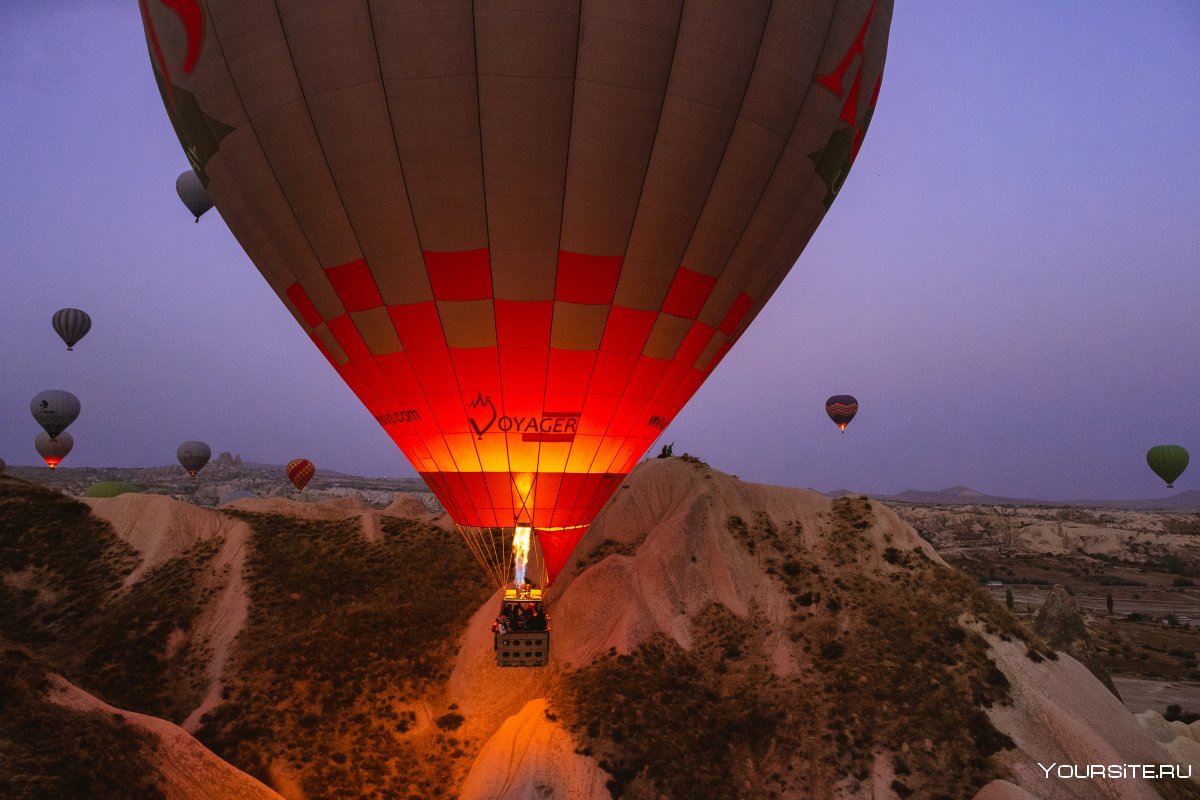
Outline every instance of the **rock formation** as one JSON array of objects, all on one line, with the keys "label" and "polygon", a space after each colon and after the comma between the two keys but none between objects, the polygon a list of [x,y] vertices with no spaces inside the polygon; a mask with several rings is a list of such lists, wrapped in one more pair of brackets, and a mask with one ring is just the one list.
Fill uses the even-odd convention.
[{"label": "rock formation", "polygon": [[1056,586],[1046,599],[1034,620],[1034,630],[1053,648],[1067,653],[1088,668],[1115,696],[1120,697],[1109,674],[1091,641],[1082,615],[1074,601],[1064,587]]}]

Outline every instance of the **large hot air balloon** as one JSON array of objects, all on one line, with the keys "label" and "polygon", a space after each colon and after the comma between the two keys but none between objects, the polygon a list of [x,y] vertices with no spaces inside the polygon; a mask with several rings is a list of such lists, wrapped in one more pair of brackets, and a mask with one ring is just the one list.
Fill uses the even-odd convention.
[{"label": "large hot air balloon", "polygon": [[1167,483],[1167,488],[1174,488],[1174,483],[1186,468],[1189,462],[1189,455],[1187,450],[1181,446],[1175,445],[1161,445],[1150,448],[1146,455],[1147,463],[1154,472]]},{"label": "large hot air balloon", "polygon": [[91,325],[91,318],[85,311],[74,308],[64,308],[55,312],[52,318],[52,325],[54,329],[67,345],[68,352],[73,350],[74,345],[90,331]]},{"label": "large hot air balloon", "polygon": [[290,461],[285,468],[285,472],[288,478],[298,491],[303,491],[315,474],[315,467],[313,463],[306,459],[301,458]]},{"label": "large hot air balloon", "polygon": [[501,585],[509,578],[508,536],[531,527],[552,581],[602,505],[737,340],[783,280],[836,196],[861,145],[879,92],[892,9],[891,0],[664,0],[630,3],[564,1],[547,8],[493,3],[404,5],[343,0],[280,3],[141,0],[151,63],[170,119],[193,167],[237,239],[307,334],[411,461]]},{"label": "large hot air balloon", "polygon": [[71,434],[65,431],[60,433],[55,438],[51,438],[46,432],[42,431],[38,433],[34,440],[35,448],[50,469],[54,470],[57,466],[70,452],[73,448],[73,438]]},{"label": "large hot air balloon", "polygon": [[857,413],[858,405],[856,398],[850,395],[836,395],[830,397],[826,402],[825,407],[827,414],[840,430],[845,431],[847,426]]},{"label": "large hot air balloon", "polygon": [[73,394],[64,390],[46,390],[36,395],[32,400],[30,406],[32,415],[52,439],[67,428],[78,416],[81,409],[79,401]]},{"label": "large hot air balloon", "polygon": [[189,169],[178,176],[176,182],[176,190],[181,201],[194,216],[197,223],[202,215],[214,206],[200,178],[195,171]]},{"label": "large hot air balloon", "polygon": [[177,448],[177,458],[179,462],[190,474],[194,478],[198,472],[207,464],[211,456],[211,451],[208,445],[199,441],[186,441]]}]

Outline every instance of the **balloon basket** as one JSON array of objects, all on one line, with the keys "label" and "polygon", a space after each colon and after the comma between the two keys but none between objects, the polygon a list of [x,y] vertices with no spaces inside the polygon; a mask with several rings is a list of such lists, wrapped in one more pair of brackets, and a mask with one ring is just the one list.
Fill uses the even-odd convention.
[{"label": "balloon basket", "polygon": [[494,646],[497,667],[540,667],[548,665],[550,648],[550,630],[549,621],[544,609],[541,588],[527,586],[506,588],[501,605],[498,623],[503,620],[504,630],[495,632]]}]

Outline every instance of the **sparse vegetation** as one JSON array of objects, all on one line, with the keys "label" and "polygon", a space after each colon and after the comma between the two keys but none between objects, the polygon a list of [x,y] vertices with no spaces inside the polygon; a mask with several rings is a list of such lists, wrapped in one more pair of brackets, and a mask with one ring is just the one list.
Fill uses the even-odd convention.
[{"label": "sparse vegetation", "polygon": [[149,755],[158,745],[156,737],[128,725],[120,716],[98,712],[82,712],[56,705],[45,697],[50,687],[45,667],[0,637],[0,796],[9,800],[44,800],[48,798],[93,798],[97,800],[160,800],[165,797],[160,787],[161,776]]},{"label": "sparse vegetation", "polygon": [[186,644],[168,652],[171,634],[186,634],[211,590],[198,583],[220,544],[219,539],[200,543],[148,573],[128,589],[122,583],[139,562],[136,552],[121,540],[108,524],[92,515],[85,504],[34,484],[9,479],[0,481],[0,574],[0,634],[26,645],[72,681],[116,706],[180,721],[199,701],[204,655]]},{"label": "sparse vegetation", "polygon": [[606,558],[610,555],[621,555],[628,556],[636,552],[638,542],[621,542],[611,539],[605,539],[594,547],[582,558],[575,561],[576,572],[581,572]]},{"label": "sparse vegetation", "polygon": [[1099,616],[1091,621],[1090,632],[1105,666],[1112,674],[1129,675],[1150,679],[1177,681],[1198,679],[1196,654],[1200,649],[1200,630],[1181,625],[1173,627],[1148,619],[1145,615],[1134,612],[1126,618]]},{"label": "sparse vegetation", "polygon": [[[963,574],[931,562],[922,552],[888,545],[870,531],[876,518],[870,499],[847,496],[831,505],[831,532],[821,538],[820,552],[810,551],[796,522],[780,524],[763,513],[750,522],[733,515],[725,526],[793,600],[786,635],[802,665],[786,679],[774,674],[772,650],[778,644],[758,610],[744,620],[715,605],[694,621],[691,651],[661,636],[625,656],[612,652],[568,676],[553,709],[612,776],[608,786],[614,798],[767,797],[789,792],[804,796],[841,782],[867,780],[876,754],[887,754],[897,766],[898,795],[967,797],[995,775],[988,758],[1013,743],[992,727],[984,710],[1008,699],[1008,681],[987,656],[987,645],[974,626],[1026,642],[1033,658],[1050,657],[1051,650]],[[871,635],[849,636],[851,630],[868,631]]]},{"label": "sparse vegetation", "polygon": [[108,524],[92,516],[87,505],[54,491],[18,479],[0,478],[0,571],[6,578],[0,582],[0,632],[14,641],[52,650],[66,640],[75,640],[90,617],[121,590],[123,578],[139,564],[136,552],[117,537]]},{"label": "sparse vegetation", "polygon": [[239,513],[254,528],[246,567],[252,602],[248,622],[239,638],[224,703],[204,719],[198,738],[237,767],[269,781],[268,768],[278,761],[298,775],[308,798],[452,796],[467,758],[480,744],[453,736],[465,719],[451,709],[434,720],[436,724],[419,731],[413,709],[436,700],[430,694],[447,679],[456,641],[468,617],[490,593],[466,547],[453,535],[425,523],[395,518],[384,523],[382,542],[365,542],[355,519],[317,523],[279,516]]}]

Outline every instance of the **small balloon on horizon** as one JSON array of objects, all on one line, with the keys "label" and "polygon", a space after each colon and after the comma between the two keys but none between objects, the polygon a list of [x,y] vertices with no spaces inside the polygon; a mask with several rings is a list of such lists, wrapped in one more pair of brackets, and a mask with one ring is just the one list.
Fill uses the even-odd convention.
[{"label": "small balloon on horizon", "polygon": [[177,458],[181,465],[195,478],[198,472],[207,464],[211,457],[211,450],[207,444],[199,441],[192,440],[182,443],[177,450]]},{"label": "small balloon on horizon", "polygon": [[315,474],[315,465],[310,461],[303,458],[299,458],[291,461],[286,465],[285,470],[286,475],[297,490],[302,492]]}]

